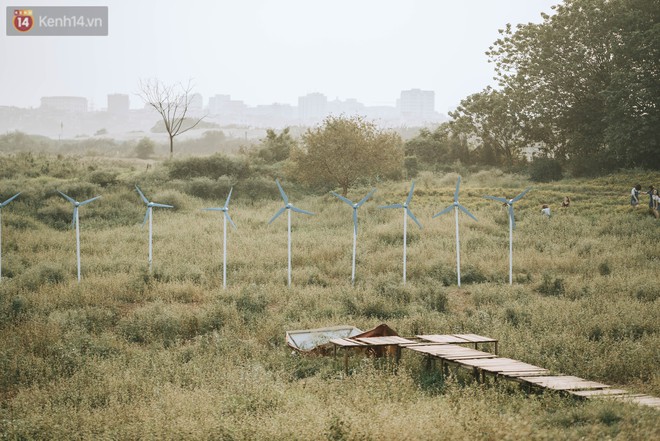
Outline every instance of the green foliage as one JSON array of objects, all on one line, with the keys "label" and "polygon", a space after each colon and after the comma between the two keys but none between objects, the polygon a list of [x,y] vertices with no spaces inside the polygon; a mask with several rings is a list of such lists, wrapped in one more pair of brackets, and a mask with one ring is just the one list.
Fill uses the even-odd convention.
[{"label": "green foliage", "polygon": [[396,133],[378,129],[374,123],[368,122],[360,117],[336,117],[330,116],[319,126],[306,132],[302,137],[303,147],[295,150],[291,156],[294,166],[292,175],[298,180],[307,184],[327,189],[339,187],[343,195],[347,194],[347,190],[360,182],[399,177],[402,171],[403,155],[402,141]]},{"label": "green foliage", "polygon": [[154,154],[155,150],[155,143],[151,139],[147,137],[143,137],[137,144],[135,148],[135,153],[138,158],[143,159],[148,159]]},{"label": "green foliage", "polygon": [[192,157],[184,159],[174,160],[167,163],[170,178],[175,179],[188,179],[205,177],[215,180],[223,176],[230,176],[236,179],[243,179],[249,177],[250,173],[250,167],[246,161],[236,158],[232,158],[224,154],[217,153],[208,157]]},{"label": "green foliage", "polygon": [[660,67],[658,23],[660,16],[657,0],[571,0],[553,7],[555,14],[543,15],[544,23],[521,25],[515,28],[508,25],[488,53],[496,68],[496,74],[505,97],[517,107],[516,114],[525,117],[523,134],[530,144],[540,143],[544,152],[553,152],[555,157],[569,159],[573,175],[592,175],[623,167],[660,168],[657,147],[660,140],[660,96],[657,86],[657,73]]},{"label": "green foliage", "polygon": [[297,147],[297,143],[290,133],[290,129],[287,127],[278,135],[274,130],[270,129],[267,130],[266,138],[261,141],[261,145],[257,151],[257,157],[262,159],[267,163],[271,164],[283,161],[289,158],[291,151]]},{"label": "green foliage", "polygon": [[560,180],[562,179],[563,172],[561,164],[558,160],[552,158],[536,157],[529,165],[529,169],[530,179],[535,182],[548,182]]}]

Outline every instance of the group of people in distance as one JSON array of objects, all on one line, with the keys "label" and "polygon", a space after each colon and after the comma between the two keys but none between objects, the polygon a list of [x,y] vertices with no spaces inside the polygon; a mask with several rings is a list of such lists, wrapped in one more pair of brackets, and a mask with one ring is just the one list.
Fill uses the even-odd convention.
[{"label": "group of people in distance", "polygon": [[[551,216],[549,204],[543,204],[542,207],[541,211],[542,215],[546,217],[550,217]],[[569,196],[565,196],[561,205],[561,208],[568,208],[570,205],[571,201]]]},{"label": "group of people in distance", "polygon": [[[650,210],[656,218],[660,218],[659,205],[660,207],[660,197],[656,188],[652,185],[650,185],[648,191],[643,194],[649,195],[649,208]],[[642,187],[640,184],[636,184],[631,191],[630,202],[632,207],[638,208],[640,204],[639,198],[641,193]]]}]

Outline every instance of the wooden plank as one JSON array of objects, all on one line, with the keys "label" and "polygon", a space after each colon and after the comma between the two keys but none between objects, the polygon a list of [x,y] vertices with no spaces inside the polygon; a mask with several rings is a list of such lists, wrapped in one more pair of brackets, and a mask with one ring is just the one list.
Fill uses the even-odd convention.
[{"label": "wooden plank", "polygon": [[417,335],[418,338],[436,343],[446,344],[467,343],[471,342],[467,340],[453,335],[439,335],[435,334],[433,335]]},{"label": "wooden plank", "polygon": [[595,398],[611,396],[624,395],[629,395],[628,391],[621,389],[598,389],[594,390],[570,391],[570,394],[587,398]]},{"label": "wooden plank", "polygon": [[369,337],[355,338],[353,339],[369,345],[375,346],[388,345],[408,344],[415,343],[411,340],[407,339],[397,336],[383,336],[379,337]]},{"label": "wooden plank", "polygon": [[364,344],[358,341],[346,338],[339,338],[335,339],[331,339],[330,342],[335,345],[343,347],[349,347],[364,346]]},{"label": "wooden plank", "polygon": [[611,388],[608,385],[596,382],[585,380],[581,378],[572,376],[543,376],[539,377],[517,377],[526,382],[542,387],[555,390],[564,390],[562,391],[585,389],[592,389]]}]

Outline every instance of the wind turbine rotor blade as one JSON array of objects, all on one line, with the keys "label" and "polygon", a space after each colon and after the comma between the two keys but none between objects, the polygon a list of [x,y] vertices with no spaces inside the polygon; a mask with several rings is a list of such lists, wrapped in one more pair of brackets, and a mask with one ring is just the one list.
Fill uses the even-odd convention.
[{"label": "wind turbine rotor blade", "polygon": [[230,191],[226,200],[224,207],[226,209],[228,207],[230,200],[233,189],[233,187],[231,187]]},{"label": "wind turbine rotor blade", "polygon": [[66,199],[71,203],[75,205],[76,205],[77,201],[60,191],[58,189],[58,193],[59,193]]},{"label": "wind turbine rotor blade", "polygon": [[90,203],[102,197],[100,196],[98,196],[87,200],[80,203],[79,206],[82,206]]},{"label": "wind turbine rotor blade", "polygon": [[311,215],[315,215],[315,213],[304,210],[291,205],[290,208],[292,211],[304,214]]},{"label": "wind turbine rotor blade", "polygon": [[413,194],[415,183],[413,179],[412,183],[411,188],[409,192],[409,194],[406,200],[406,205],[407,205],[411,202],[413,195]]},{"label": "wind turbine rotor blade", "polygon": [[345,197],[336,193],[332,191],[331,190],[331,194],[343,201],[352,207],[353,206],[353,202]]},{"label": "wind turbine rotor blade", "polygon": [[371,196],[375,193],[376,189],[374,188],[361,200],[358,202],[357,207],[359,207],[364,204],[367,200],[371,198]]},{"label": "wind turbine rotor blade", "polygon": [[483,196],[483,198],[500,202],[508,205],[509,201],[507,199],[499,197],[487,196]]},{"label": "wind turbine rotor blade", "polygon": [[282,207],[271,219],[268,223],[269,224],[271,223],[278,217],[286,210],[286,207]]},{"label": "wind turbine rotor blade", "polygon": [[469,212],[466,208],[459,204],[458,207],[458,208],[466,214],[473,219],[478,222],[477,218]]},{"label": "wind turbine rotor blade", "polygon": [[407,211],[408,216],[410,216],[413,221],[418,225],[420,229],[423,228],[421,224],[414,215],[410,209],[406,208],[406,213]]},{"label": "wind turbine rotor blade", "polygon": [[454,202],[457,202],[458,200],[459,191],[461,179],[461,178],[459,175],[457,182],[455,191],[454,196]]},{"label": "wind turbine rotor blade", "polygon": [[18,197],[21,193],[22,192],[20,192],[16,194],[0,204],[0,208],[4,207],[5,206]]},{"label": "wind turbine rotor blade", "polygon": [[224,215],[233,227],[234,229],[238,229],[237,228],[235,224],[232,220],[228,212],[229,211],[224,210]]},{"label": "wind turbine rotor blade", "polygon": [[403,205],[401,204],[391,204],[393,205],[380,206],[377,208],[382,209],[394,209],[403,208]]},{"label": "wind turbine rotor blade", "polygon": [[212,207],[210,208],[206,208],[200,209],[203,211],[226,211],[226,208],[224,207]]},{"label": "wind turbine rotor blade", "polygon": [[276,179],[276,183],[279,189],[281,195],[286,205],[287,204],[289,203],[288,198],[281,185],[278,179]]},{"label": "wind turbine rotor blade", "polygon": [[520,200],[525,194],[531,190],[531,188],[532,187],[528,188],[521,193],[519,195],[512,199],[512,202],[516,202]]},{"label": "wind turbine rotor blade", "polygon": [[147,208],[143,222],[142,226],[143,228],[146,223],[149,215],[149,208]]},{"label": "wind turbine rotor blade", "polygon": [[165,204],[156,203],[152,203],[153,208],[154,207],[167,208],[174,208],[174,206]]},{"label": "wind turbine rotor blade", "polygon": [[148,200],[142,192],[137,185],[135,187],[141,198],[145,204],[149,204],[149,202]]},{"label": "wind turbine rotor blade", "polygon": [[451,211],[454,207],[454,205],[450,205],[438,213],[432,216],[432,218],[435,218],[447,213]]},{"label": "wind turbine rotor blade", "polygon": [[512,227],[512,229],[515,229],[515,218],[513,208],[512,204],[511,206],[510,204],[508,208],[509,212],[509,215],[511,219]]}]

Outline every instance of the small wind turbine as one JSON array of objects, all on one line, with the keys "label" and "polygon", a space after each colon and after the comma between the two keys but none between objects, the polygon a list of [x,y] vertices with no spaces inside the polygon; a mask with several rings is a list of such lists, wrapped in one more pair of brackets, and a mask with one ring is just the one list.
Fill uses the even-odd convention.
[{"label": "small wind turbine", "polygon": [[226,257],[227,227],[227,220],[236,230],[236,226],[229,215],[228,210],[228,206],[231,196],[233,190],[233,186],[229,193],[224,206],[223,207],[205,208],[202,210],[213,211],[219,211],[223,212],[223,289],[227,288],[226,287]]},{"label": "small wind turbine", "polygon": [[291,284],[291,211],[309,215],[315,215],[314,213],[298,208],[294,206],[290,203],[288,198],[281,186],[278,179],[276,179],[276,182],[283,200],[285,204],[271,219],[268,223],[269,225],[286,210],[288,213],[288,286],[292,285]]},{"label": "small wind turbine", "polygon": [[357,229],[358,229],[358,216],[357,212],[358,208],[364,204],[374,193],[377,189],[374,189],[370,192],[357,203],[355,203],[348,199],[334,192],[331,192],[334,196],[345,202],[353,208],[353,220],[354,226],[353,243],[352,266],[352,275],[351,280],[353,285],[355,279],[356,257]]},{"label": "small wind turbine", "polygon": [[2,279],[2,223],[1,218],[2,208],[3,208],[20,195],[20,192],[10,198],[0,204],[0,282]]},{"label": "small wind turbine", "polygon": [[459,225],[458,218],[459,210],[463,212],[476,221],[478,221],[474,215],[473,215],[464,207],[458,202],[458,197],[461,178],[459,175],[456,186],[456,188],[454,195],[454,203],[443,210],[433,216],[433,218],[440,216],[447,213],[453,209],[455,212],[456,246],[457,275],[458,287],[462,286],[461,285],[460,260],[460,248],[459,229]]},{"label": "small wind turbine", "polygon": [[149,249],[148,256],[149,270],[151,273],[152,267],[152,253],[153,249],[152,244],[153,244],[152,235],[152,211],[153,207],[168,208],[175,208],[171,205],[162,204],[149,201],[142,192],[137,185],[135,187],[141,198],[147,207],[144,220],[142,225],[144,225],[148,218],[149,222]]},{"label": "small wind turbine", "polygon": [[506,205],[508,210],[509,222],[509,281],[512,285],[512,233],[515,226],[515,221],[514,217],[513,204],[521,199],[531,188],[528,188],[512,199],[501,198],[501,197],[484,196],[484,198],[500,202]]},{"label": "small wind turbine", "polygon": [[95,200],[99,199],[102,196],[99,196],[80,202],[77,201],[62,192],[58,190],[61,195],[73,205],[73,214],[72,227],[75,227],[76,235],[76,244],[77,266],[77,278],[79,283],[81,280],[81,269],[80,246],[80,239],[79,216],[79,207],[83,206],[90,203]]},{"label": "small wind turbine", "polygon": [[413,181],[408,196],[406,200],[403,204],[394,204],[385,206],[381,206],[377,208],[384,209],[390,209],[403,208],[403,277],[403,284],[406,285],[406,268],[407,260],[406,256],[407,244],[407,216],[410,216],[413,221],[418,225],[420,229],[423,228],[412,212],[409,208],[409,205],[413,196],[414,184],[414,179]]}]

